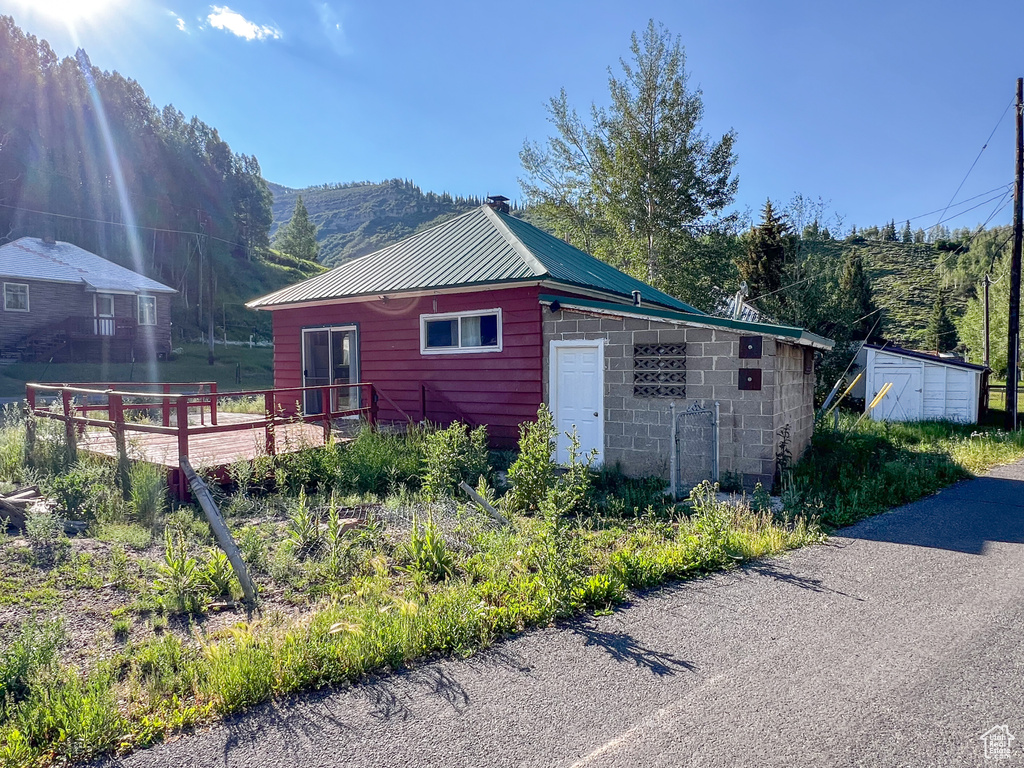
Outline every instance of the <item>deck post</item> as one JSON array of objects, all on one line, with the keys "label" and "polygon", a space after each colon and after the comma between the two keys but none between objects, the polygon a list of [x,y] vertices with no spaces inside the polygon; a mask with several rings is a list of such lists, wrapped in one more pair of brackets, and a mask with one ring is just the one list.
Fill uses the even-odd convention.
[{"label": "deck post", "polygon": [[30,384],[26,384],[26,399],[28,406],[30,412],[34,412],[36,408],[36,393],[35,388]]},{"label": "deck post", "polygon": [[77,459],[77,439],[75,427],[73,420],[73,395],[65,389],[61,389],[61,396],[63,411],[63,418],[65,426],[66,444],[67,456],[69,463],[74,463]]},{"label": "deck post", "polygon": [[162,386],[163,395],[162,400],[162,412],[163,426],[168,427],[170,426],[170,399],[171,387],[170,383],[164,383]]},{"label": "deck post", "polygon": [[274,427],[276,414],[274,390],[269,390],[264,393],[265,403],[265,449],[268,456],[275,456],[275,442]]},{"label": "deck post", "polygon": [[112,426],[117,454],[117,470],[118,480],[123,497],[127,499],[130,495],[130,482],[128,458],[125,439],[124,416],[123,397],[119,394],[109,393],[108,398],[108,416]]},{"label": "deck post", "polygon": [[209,386],[211,405],[211,424],[216,427],[217,424],[217,382],[210,382]]},{"label": "deck post", "polygon": [[422,423],[427,421],[427,391],[425,382],[420,382],[420,399],[421,419]]},{"label": "deck post", "polygon": [[332,387],[321,387],[322,411],[322,423],[324,434],[324,445],[326,446],[330,443],[331,429],[331,420],[332,406],[331,399]]},{"label": "deck post", "polygon": [[375,426],[377,422],[379,405],[378,407],[378,397],[375,385],[371,383],[369,384],[370,406],[368,419],[371,426]]},{"label": "deck post", "polygon": [[188,432],[189,428],[188,417],[188,395],[177,395],[176,408],[178,456],[187,458],[189,454],[188,447]]}]

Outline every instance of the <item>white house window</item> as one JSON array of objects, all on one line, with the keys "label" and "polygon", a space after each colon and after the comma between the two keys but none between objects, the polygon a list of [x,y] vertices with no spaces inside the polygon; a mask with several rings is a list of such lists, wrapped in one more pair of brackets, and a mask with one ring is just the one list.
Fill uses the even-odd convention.
[{"label": "white house window", "polygon": [[495,309],[454,313],[421,315],[421,354],[445,354],[475,352],[497,352],[502,350],[502,333],[501,308]]},{"label": "white house window", "polygon": [[155,326],[157,324],[156,301],[155,297],[140,295],[138,298],[138,321],[139,325]]},{"label": "white house window", "polygon": [[12,311],[29,312],[29,288],[28,284],[8,283],[4,282],[4,307],[5,311]]}]

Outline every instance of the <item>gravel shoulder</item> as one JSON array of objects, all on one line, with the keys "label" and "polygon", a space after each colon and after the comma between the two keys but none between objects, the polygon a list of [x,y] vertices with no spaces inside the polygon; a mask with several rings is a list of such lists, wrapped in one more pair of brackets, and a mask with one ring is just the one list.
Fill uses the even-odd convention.
[{"label": "gravel shoulder", "polygon": [[955,766],[986,765],[981,733],[1004,723],[1015,736],[1013,760],[1024,757],[1024,472],[1020,462],[842,531],[826,544],[644,595],[610,616],[587,619],[523,635],[466,661],[441,661],[344,690],[312,694],[264,706],[215,727],[103,765],[142,768],[169,766],[454,766]]}]

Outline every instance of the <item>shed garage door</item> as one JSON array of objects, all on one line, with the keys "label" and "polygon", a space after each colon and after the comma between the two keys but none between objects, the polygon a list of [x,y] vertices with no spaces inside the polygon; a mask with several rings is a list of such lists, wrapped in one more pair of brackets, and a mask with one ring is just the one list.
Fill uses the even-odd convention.
[{"label": "shed garage door", "polygon": [[881,402],[876,406],[873,417],[880,420],[901,421],[913,421],[922,419],[922,365],[912,363],[908,365],[904,364],[877,365],[875,376],[875,389],[880,390],[883,384],[891,382],[892,386]]}]

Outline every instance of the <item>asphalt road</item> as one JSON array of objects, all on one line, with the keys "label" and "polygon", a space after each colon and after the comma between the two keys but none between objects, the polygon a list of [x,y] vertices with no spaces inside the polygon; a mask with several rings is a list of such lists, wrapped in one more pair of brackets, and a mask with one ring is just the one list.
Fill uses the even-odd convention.
[{"label": "asphalt road", "polygon": [[[1024,759],[1024,466],[1017,464],[863,523],[821,545],[729,573],[651,593],[611,616],[529,633],[470,660],[440,662],[372,683],[267,706],[214,728],[130,756],[113,764],[142,768],[157,766],[510,766],[932,766],[1015,765]],[[986,761],[982,733],[1003,724],[1016,736],[1009,761]]]}]

